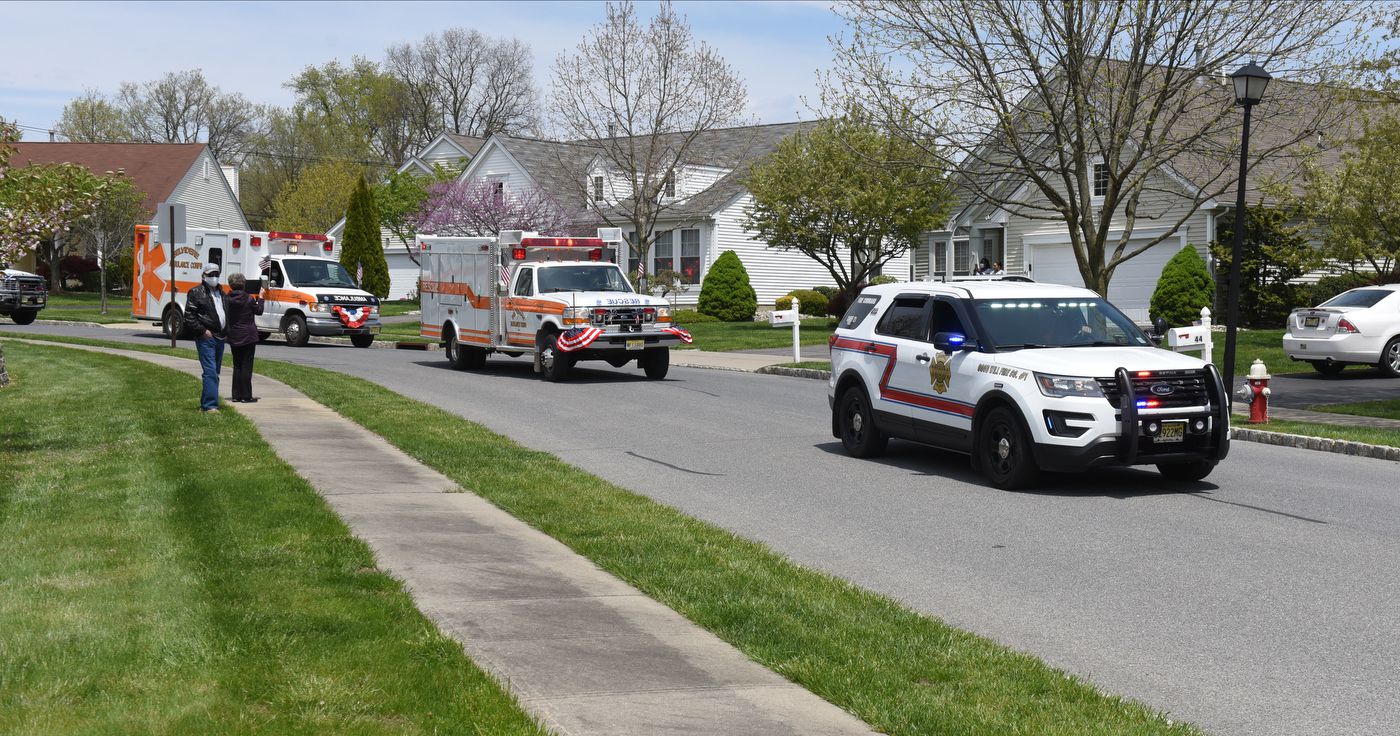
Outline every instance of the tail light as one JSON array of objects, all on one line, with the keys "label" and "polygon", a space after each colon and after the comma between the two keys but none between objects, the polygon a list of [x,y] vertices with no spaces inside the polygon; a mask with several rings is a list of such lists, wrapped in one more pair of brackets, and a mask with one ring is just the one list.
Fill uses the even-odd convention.
[{"label": "tail light", "polygon": [[1337,332],[1342,333],[1359,334],[1359,330],[1348,320],[1343,318],[1339,320],[1337,327]]},{"label": "tail light", "polygon": [[526,249],[522,247],[512,249],[511,254],[512,259],[517,260],[524,260],[526,257]]},{"label": "tail light", "polygon": [[250,246],[256,248],[261,246],[262,242],[261,237],[257,236],[252,236],[250,239]]},{"label": "tail light", "polygon": [[323,243],[323,250],[326,254],[330,254],[333,249],[333,242],[328,240]]},{"label": "tail light", "polygon": [[602,257],[602,249],[600,248],[589,250],[589,261],[601,261]]},{"label": "tail light", "polygon": [[232,238],[232,247],[235,251],[241,247],[241,240],[238,238]]}]

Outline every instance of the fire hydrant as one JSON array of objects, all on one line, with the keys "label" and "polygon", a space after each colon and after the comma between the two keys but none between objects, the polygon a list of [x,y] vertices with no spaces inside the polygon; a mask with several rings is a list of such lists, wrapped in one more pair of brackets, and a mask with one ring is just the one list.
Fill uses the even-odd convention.
[{"label": "fire hydrant", "polygon": [[1271,394],[1271,390],[1268,385],[1271,377],[1261,359],[1255,359],[1246,378],[1246,384],[1240,387],[1239,394],[1242,400],[1250,405],[1250,413],[1248,422],[1252,424],[1268,423],[1268,398]]}]

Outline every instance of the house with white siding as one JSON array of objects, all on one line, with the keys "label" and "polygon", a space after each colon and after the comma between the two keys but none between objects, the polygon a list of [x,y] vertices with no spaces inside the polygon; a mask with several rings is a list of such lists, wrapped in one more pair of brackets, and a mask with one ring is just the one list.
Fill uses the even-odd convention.
[{"label": "house with white siding", "polygon": [[[204,144],[20,142],[11,144],[15,151],[10,160],[12,167],[43,164],[69,163],[81,166],[98,175],[121,171],[146,195],[143,204],[153,224],[157,205],[166,201],[186,205],[186,223],[188,227],[242,229],[249,227],[228,174]],[[18,267],[33,271],[32,254],[27,268],[23,261]]]},{"label": "house with white siding", "polygon": [[[654,229],[655,237],[645,269],[650,275],[666,269],[683,275],[685,292],[671,295],[681,305],[696,304],[705,274],[722,252],[732,249],[745,265],[760,305],[768,305],[794,289],[836,284],[824,267],[801,253],[775,250],[744,226],[753,199],[740,180],[753,163],[774,150],[781,139],[814,125],[807,122],[729,128],[702,132],[688,145],[689,156],[676,167],[662,193],[666,209]],[[610,167],[597,141],[558,142],[496,134],[473,148],[458,181],[489,182],[499,186],[503,196],[530,190],[542,191],[573,213],[584,226],[605,226],[603,214],[631,193],[628,177]],[[455,136],[440,137],[403,166],[429,172],[432,163],[467,147]],[[905,280],[912,276],[909,254],[886,263],[883,272]],[[386,234],[386,255],[406,246]],[[391,260],[391,280],[410,284],[407,270],[398,278]],[[625,267],[630,272],[637,271],[637,256],[632,252]],[[626,236],[635,242],[636,235],[614,216]],[[408,290],[393,289],[389,298],[401,298]],[[416,279],[416,265],[410,275]]]},{"label": "house with white siding", "polygon": [[[1154,170],[1145,177],[1131,218],[1123,206],[1108,214],[1108,250],[1121,239],[1125,229],[1131,226],[1125,252],[1147,249],[1115,267],[1106,297],[1133,319],[1147,323],[1150,298],[1166,262],[1182,248],[1194,247],[1214,272],[1216,263],[1209,249],[1217,237],[1217,219],[1234,209],[1237,181],[1239,128],[1227,127],[1222,135],[1202,141],[1202,149]],[[1043,192],[1029,183],[1010,181],[1002,183],[1014,193],[999,204],[977,196],[965,185],[959,189],[947,227],[927,234],[911,256],[914,278],[942,279],[970,274],[982,258],[1003,264],[1007,274],[1024,275],[1041,282],[1083,285],[1067,227]],[[1301,166],[1307,162],[1326,169],[1338,166],[1362,116],[1320,86],[1277,79],[1264,103],[1272,106],[1266,118],[1257,117],[1251,131],[1253,158],[1245,185],[1248,205],[1268,204],[1266,184],[1282,185],[1299,192]],[[1093,163],[1089,206],[1101,207],[1114,167],[1100,155]],[[1198,84],[1221,110],[1234,106],[1233,91],[1219,78],[1203,78]],[[1316,108],[1335,106],[1334,125],[1317,130]],[[1056,169],[1058,158],[1051,152],[1041,173],[1053,182],[1064,175]],[[1323,271],[1309,276],[1314,281]]]}]

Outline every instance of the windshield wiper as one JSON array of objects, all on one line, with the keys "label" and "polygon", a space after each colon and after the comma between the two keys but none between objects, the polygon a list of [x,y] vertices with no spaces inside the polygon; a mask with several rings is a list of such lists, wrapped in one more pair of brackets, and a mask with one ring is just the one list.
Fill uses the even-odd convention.
[{"label": "windshield wiper", "polygon": [[1090,347],[1109,346],[1114,347],[1127,346],[1123,343],[1116,342],[1112,341],[1096,340],[1095,341],[1085,342],[1079,342],[1073,343],[1065,347]]},{"label": "windshield wiper", "polygon": [[1025,343],[1021,344],[999,344],[996,346],[998,350],[1007,349],[1051,349],[1064,347],[1060,345],[1056,345],[1035,343]]},{"label": "windshield wiper", "polygon": [[546,293],[565,292],[580,292],[583,290],[575,288],[557,287],[553,287],[545,290]]}]

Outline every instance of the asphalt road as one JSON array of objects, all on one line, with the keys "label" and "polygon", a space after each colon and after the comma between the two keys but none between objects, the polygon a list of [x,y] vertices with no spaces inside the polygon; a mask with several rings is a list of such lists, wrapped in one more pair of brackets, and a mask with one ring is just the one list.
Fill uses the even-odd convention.
[{"label": "asphalt road", "polygon": [[[801,563],[830,572],[1081,675],[1107,691],[1131,697],[1216,733],[1240,736],[1395,734],[1400,718],[1400,497],[1396,463],[1240,442],[1206,482],[1170,485],[1151,470],[1116,470],[1052,478],[1035,492],[1002,492],[984,486],[962,458],[895,441],[887,458],[869,462],[846,457],[831,435],[823,381],[678,368],[663,382],[645,381],[636,369],[583,368],[569,384],[549,384],[534,377],[526,360],[492,359],[480,374],[452,372],[439,353],[314,346],[297,350],[268,345],[259,354],[367,377],[413,398],[436,404],[654,499],[768,545]],[[157,335],[105,329],[34,326],[27,329],[155,343]]]}]

